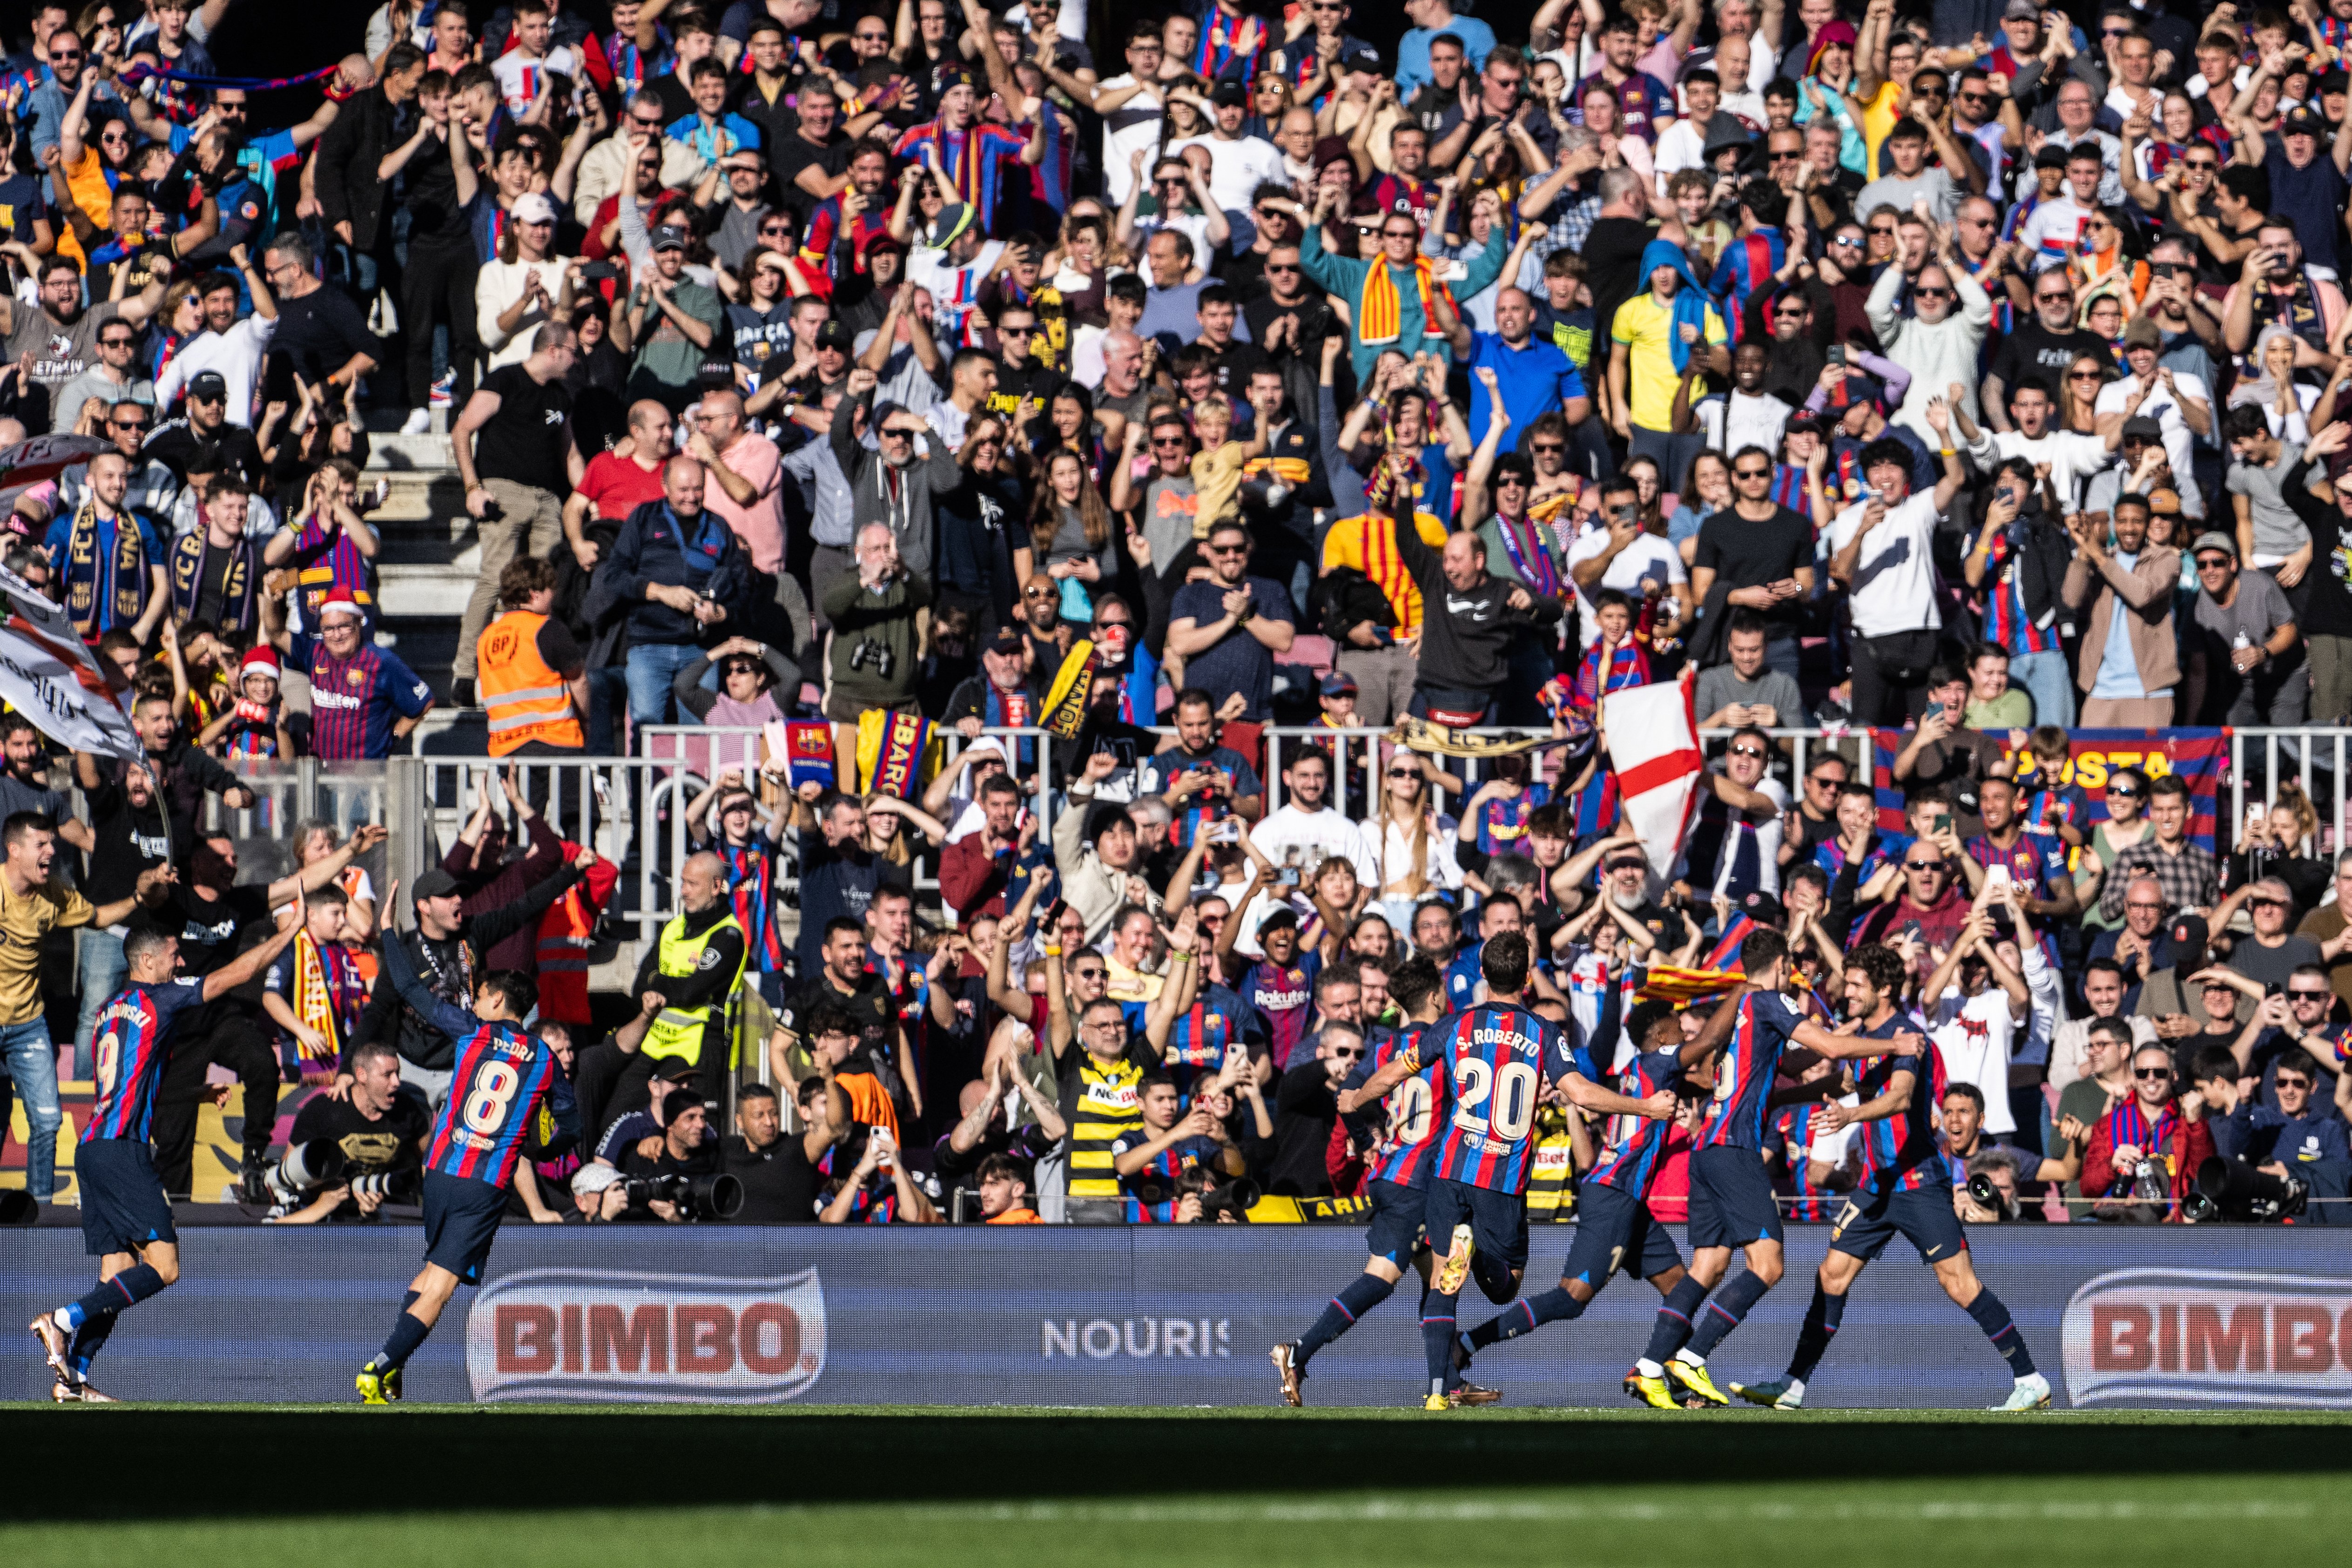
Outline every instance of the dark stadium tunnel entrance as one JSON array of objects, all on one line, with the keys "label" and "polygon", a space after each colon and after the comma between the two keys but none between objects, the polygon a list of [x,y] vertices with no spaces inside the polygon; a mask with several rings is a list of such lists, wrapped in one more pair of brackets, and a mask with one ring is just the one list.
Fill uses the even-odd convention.
[{"label": "dark stadium tunnel entrance", "polygon": [[[43,1459],[0,1478],[0,1518],[13,1521],[285,1517],[349,1513],[353,1499],[343,1488],[227,1488],[194,1454],[331,1454],[343,1475],[417,1476],[420,1458],[450,1484],[372,1496],[369,1511],[510,1511],[678,1505],[948,1502],[1180,1495],[1202,1491],[1202,1469],[1165,1464],[1173,1447],[1216,1457],[1216,1474],[1251,1479],[1243,1490],[1277,1495],[1331,1490],[1434,1490],[1795,1480],[2112,1478],[2119,1465],[2142,1479],[2323,1472],[2340,1469],[2339,1416],[2221,1413],[2191,1416],[2113,1412],[2002,1417],[1837,1412],[1643,1416],[1521,1408],[1423,1419],[1418,1411],[925,1411],[515,1409],[84,1408],[17,1407],[0,1410],[0,1445]],[[687,1488],[615,1489],[606,1466],[531,1466],[528,1484],[506,1485],[520,1454],[691,1455]]]}]

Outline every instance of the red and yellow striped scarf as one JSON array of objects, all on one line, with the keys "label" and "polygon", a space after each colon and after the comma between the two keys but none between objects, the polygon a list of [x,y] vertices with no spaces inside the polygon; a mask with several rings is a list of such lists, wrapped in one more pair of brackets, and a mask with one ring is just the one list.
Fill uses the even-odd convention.
[{"label": "red and yellow striped scarf", "polygon": [[[1393,280],[1391,266],[1383,258],[1376,259],[1368,270],[1358,314],[1358,339],[1367,346],[1396,341],[1402,331],[1401,298]],[[1416,256],[1412,265],[1419,300],[1427,330],[1433,330],[1432,295],[1444,298],[1450,309],[1455,305],[1444,284],[1436,279],[1430,258]]]}]

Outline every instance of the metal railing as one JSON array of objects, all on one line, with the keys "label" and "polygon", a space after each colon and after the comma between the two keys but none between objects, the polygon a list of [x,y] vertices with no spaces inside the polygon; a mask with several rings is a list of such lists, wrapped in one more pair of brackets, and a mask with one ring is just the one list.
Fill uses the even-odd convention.
[{"label": "metal railing", "polygon": [[[234,810],[209,796],[205,825],[247,838],[288,839],[299,821],[331,820],[342,831],[365,821],[387,826],[386,873],[409,887],[455,843],[488,788],[493,810],[510,815],[497,777],[509,771],[562,838],[589,844],[625,871],[614,911],[643,945],[677,914],[676,873],[688,852],[686,805],[729,768],[755,776],[763,748],[761,729],[668,725],[642,730],[643,756],[571,759],[412,755],[374,762],[245,763],[235,769],[257,800]],[[2239,728],[2230,734],[2228,795],[2231,821],[2241,821],[2251,800],[2274,803],[2282,780],[2294,776],[2321,815],[2320,852],[2344,849],[2352,823],[2352,730],[2326,727]],[[1310,743],[1332,758],[1336,805],[1377,814],[1383,765],[1399,746],[1386,728],[1268,726],[1262,730],[1265,809],[1281,808],[1283,769]],[[1059,808],[1055,747],[1068,743],[1038,728],[985,729],[1010,755],[1047,832]],[[1794,779],[1825,748],[1861,767],[1868,741],[1860,731],[1770,729]],[[1439,758],[1439,767],[1465,782],[1465,799],[1495,772],[1493,758]],[[1531,779],[1562,789],[1564,755],[1557,749],[1537,752]],[[937,855],[919,844],[914,876],[919,897],[937,893]],[[780,892],[797,893],[798,863],[787,833],[777,878]],[[943,766],[951,767],[970,740],[955,729],[941,727]],[[1541,732],[1487,726],[1466,733],[1486,737]],[[1732,732],[1708,729],[1700,738],[1710,747]],[[1159,727],[1151,734],[1174,738],[1173,727]]]}]

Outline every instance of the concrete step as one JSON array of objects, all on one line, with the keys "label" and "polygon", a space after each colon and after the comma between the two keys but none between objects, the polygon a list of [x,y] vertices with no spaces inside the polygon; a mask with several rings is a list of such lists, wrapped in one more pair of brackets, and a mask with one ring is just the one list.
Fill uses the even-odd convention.
[{"label": "concrete step", "polygon": [[395,622],[446,618],[453,640],[457,619],[461,616],[478,575],[478,549],[470,547],[456,559],[439,563],[391,563],[379,569],[379,589],[383,615]]},{"label": "concrete step", "polygon": [[442,434],[410,435],[395,433],[372,434],[368,469],[440,471],[455,472],[448,435]]}]

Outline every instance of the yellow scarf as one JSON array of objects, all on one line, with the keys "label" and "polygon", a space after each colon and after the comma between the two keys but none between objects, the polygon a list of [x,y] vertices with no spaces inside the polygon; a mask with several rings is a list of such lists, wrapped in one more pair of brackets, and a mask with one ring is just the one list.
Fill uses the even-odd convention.
[{"label": "yellow scarf", "polygon": [[297,1040],[302,1060],[333,1061],[340,1057],[341,1044],[334,989],[330,983],[319,946],[306,930],[297,934],[294,943],[296,963],[294,1009],[300,1022],[318,1032],[325,1043],[317,1052]]},{"label": "yellow scarf", "polygon": [[[1375,260],[1368,270],[1358,314],[1358,339],[1367,346],[1396,341],[1402,331],[1401,300],[1389,264],[1384,257]],[[1432,305],[1433,295],[1443,298],[1450,308],[1454,303],[1445,286],[1435,278],[1430,259],[1417,256],[1413,262],[1414,277],[1427,333],[1434,330]]]}]

